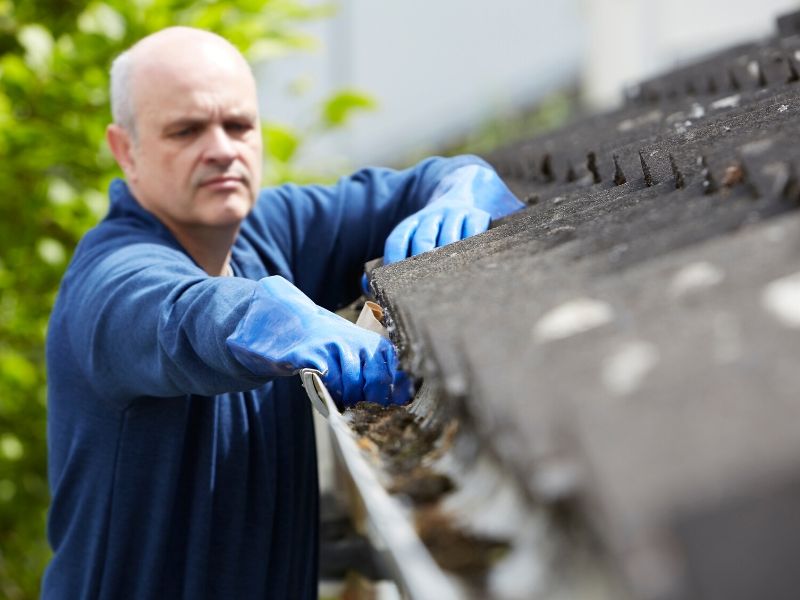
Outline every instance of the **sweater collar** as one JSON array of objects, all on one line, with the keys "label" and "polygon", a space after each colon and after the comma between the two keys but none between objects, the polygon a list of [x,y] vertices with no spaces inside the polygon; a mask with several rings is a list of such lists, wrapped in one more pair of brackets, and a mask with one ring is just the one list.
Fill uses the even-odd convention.
[{"label": "sweater collar", "polygon": [[169,230],[155,215],[144,208],[134,196],[126,182],[120,178],[114,178],[110,184],[109,189],[110,208],[105,220],[110,220],[118,218],[132,218],[143,223],[156,230],[161,237],[180,247],[179,243]]}]

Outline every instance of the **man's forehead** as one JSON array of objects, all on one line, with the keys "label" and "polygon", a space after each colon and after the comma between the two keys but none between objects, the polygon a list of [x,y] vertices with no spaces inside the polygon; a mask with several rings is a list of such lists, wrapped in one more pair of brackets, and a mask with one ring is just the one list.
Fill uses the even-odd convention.
[{"label": "man's forehead", "polygon": [[232,62],[246,66],[246,61],[239,51],[225,39],[208,31],[185,27],[171,27],[150,35],[139,41],[131,50],[134,59],[137,64],[151,63],[157,65],[169,66],[173,64],[177,66],[205,63],[209,65],[214,63],[228,65]]},{"label": "man's forehead", "polygon": [[255,120],[258,116],[256,111],[250,108],[242,106],[213,105],[203,106],[169,107],[165,110],[158,111],[159,120],[164,123],[197,122],[206,122],[212,120],[238,119]]},{"label": "man's forehead", "polygon": [[186,56],[178,56],[163,60],[148,60],[136,64],[133,74],[134,84],[140,94],[167,88],[177,91],[188,92],[196,90],[236,87],[255,87],[252,74],[248,67],[233,61],[226,61],[218,57],[212,58],[200,56],[193,60]]},{"label": "man's forehead", "polygon": [[199,118],[208,118],[211,113],[235,116],[244,115],[256,116],[257,110],[257,101],[255,85],[250,78],[249,72],[223,71],[210,69],[206,72],[196,65],[193,70],[175,71],[168,70],[142,71],[137,79],[133,89],[135,104],[138,109],[159,115],[159,121],[188,117]]},{"label": "man's forehead", "polygon": [[151,42],[136,50],[130,91],[134,97],[134,105],[152,111],[152,103],[158,104],[165,111],[173,110],[182,112],[194,108],[200,110],[215,105],[238,110],[252,110],[257,104],[255,83],[249,67],[240,54],[232,46],[203,35],[197,35],[191,30],[187,32],[180,31]]},{"label": "man's forehead", "polygon": [[237,120],[258,121],[257,105],[256,101],[248,102],[238,95],[227,93],[223,95],[188,93],[178,96],[167,94],[160,97],[152,97],[140,106],[139,119],[148,122],[154,127],[163,128],[183,124],[199,124],[214,121]]}]

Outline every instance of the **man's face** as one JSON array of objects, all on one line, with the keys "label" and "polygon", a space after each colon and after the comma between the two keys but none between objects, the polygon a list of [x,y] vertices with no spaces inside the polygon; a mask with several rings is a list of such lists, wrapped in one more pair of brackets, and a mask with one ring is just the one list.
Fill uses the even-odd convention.
[{"label": "man's face", "polygon": [[188,62],[147,64],[134,74],[134,102],[137,133],[131,144],[131,164],[126,170],[128,181],[137,199],[171,228],[189,232],[197,228],[237,226],[254,205],[260,187],[262,145],[254,81],[247,67],[235,58],[214,52],[213,47],[210,52],[200,52]]}]

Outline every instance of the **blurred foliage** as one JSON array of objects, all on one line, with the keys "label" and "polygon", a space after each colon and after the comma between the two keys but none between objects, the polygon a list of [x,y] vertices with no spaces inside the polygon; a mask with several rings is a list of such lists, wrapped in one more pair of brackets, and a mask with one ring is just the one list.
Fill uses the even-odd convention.
[{"label": "blurred foliage", "polygon": [[264,168],[264,176],[267,181],[277,183],[292,181],[301,184],[336,179],[330,174],[310,173],[294,165],[303,141],[347,125],[354,113],[366,110],[373,110],[376,106],[374,99],[364,93],[351,89],[344,89],[336,92],[323,101],[319,116],[300,131],[294,128],[279,123],[267,122],[263,125],[266,153],[269,158]]},{"label": "blurred foliage", "polygon": [[454,155],[468,153],[484,155],[504,145],[523,140],[527,140],[562,126],[579,112],[579,97],[577,89],[567,88],[547,95],[533,106],[517,111],[512,114],[504,113],[493,116],[462,138],[454,141],[440,150],[444,155]]},{"label": "blurred foliage", "polygon": [[[43,350],[47,321],[61,276],[80,236],[107,212],[106,189],[111,179],[120,174],[104,142],[104,128],[110,120],[108,74],[112,58],[143,36],[172,24],[192,25],[217,32],[233,42],[252,61],[266,60],[289,52],[314,48],[317,42],[298,30],[300,23],[332,14],[330,5],[308,5],[302,0],[238,0],[234,2],[207,0],[112,0],[88,3],[71,0],[0,0],[0,157],[0,322],[0,597],[12,600],[38,597],[41,575],[50,555],[45,536],[45,518],[49,498],[46,477],[46,395]],[[303,175],[294,171],[291,165],[304,136],[276,124],[268,124],[266,144],[273,182]],[[351,111],[370,106],[370,99],[349,90],[335,95],[320,108],[320,129],[344,124]]]},{"label": "blurred foliage", "polygon": [[323,123],[325,128],[335,128],[346,124],[354,109],[371,109],[375,108],[375,103],[373,99],[363,94],[353,90],[344,90],[335,94],[324,103],[323,114],[324,119]]}]

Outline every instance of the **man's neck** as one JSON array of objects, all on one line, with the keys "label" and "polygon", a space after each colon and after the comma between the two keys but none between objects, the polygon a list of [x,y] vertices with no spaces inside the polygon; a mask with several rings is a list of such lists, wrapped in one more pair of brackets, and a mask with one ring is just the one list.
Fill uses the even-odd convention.
[{"label": "man's neck", "polygon": [[228,228],[193,228],[189,230],[169,227],[176,239],[197,263],[204,270],[211,276],[222,276],[231,274],[230,265],[231,249],[238,233],[239,226]]}]

